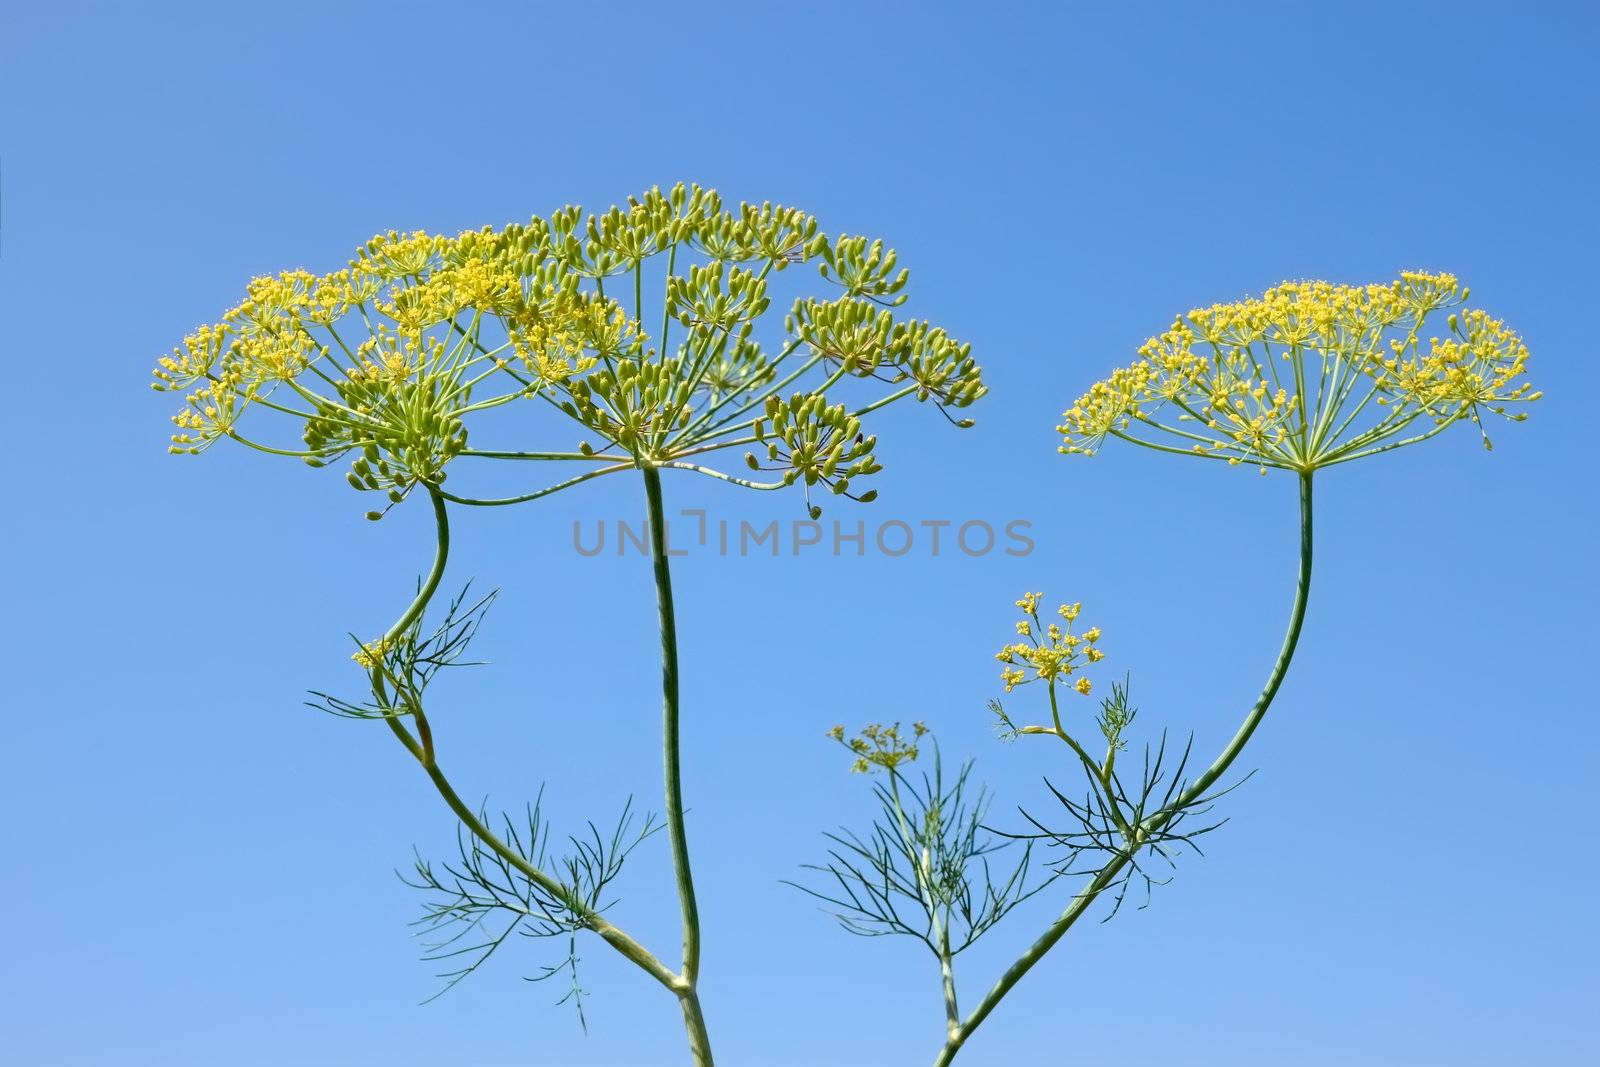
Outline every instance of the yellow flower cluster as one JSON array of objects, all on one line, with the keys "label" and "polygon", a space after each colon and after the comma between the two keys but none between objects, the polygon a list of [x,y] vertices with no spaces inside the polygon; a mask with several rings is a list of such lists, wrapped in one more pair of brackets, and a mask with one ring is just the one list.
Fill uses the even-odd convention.
[{"label": "yellow flower cluster", "polygon": [[159,358],[155,372],[157,389],[181,389],[206,378],[208,371],[217,364],[228,345],[229,329],[226,325],[204,325],[188,335],[170,356]]},{"label": "yellow flower cluster", "polygon": [[238,371],[229,371],[215,380],[198,386],[185,399],[185,405],[171,419],[181,432],[172,436],[171,452],[197,454],[216,440],[231,433],[240,413],[254,395],[257,386],[243,386]]},{"label": "yellow flower cluster", "polygon": [[[1480,423],[1485,411],[1519,421],[1526,416],[1507,407],[1540,398],[1523,379],[1528,356],[1526,344],[1502,323],[1475,309],[1448,316],[1449,337],[1422,340],[1424,327],[1435,312],[1461,304],[1469,294],[1453,275],[1405,271],[1390,284],[1354,286],[1317,281],[1283,283],[1255,298],[1193,310],[1139,348],[1138,361],[1094,385],[1062,416],[1063,453],[1092,454],[1108,435],[1164,451],[1304,472],[1422,440],[1465,418]],[[1400,436],[1420,419],[1425,429],[1408,438]]]},{"label": "yellow flower cluster", "polygon": [[381,637],[371,642],[361,644],[351,658],[360,666],[370,671],[376,668],[383,662],[384,658],[395,646],[395,642],[385,637]]},{"label": "yellow flower cluster", "polygon": [[901,734],[900,724],[867,724],[856,737],[846,739],[843,725],[837,725],[829,731],[829,736],[849,749],[856,757],[851,767],[852,773],[869,773],[875,768],[882,768],[893,772],[899,765],[916,760],[919,753],[917,742],[929,732],[927,726],[920,721],[913,723],[909,739]]},{"label": "yellow flower cluster", "polygon": [[1382,361],[1382,370],[1376,373],[1380,386],[1391,383],[1403,393],[1423,396],[1430,405],[1442,410],[1467,409],[1475,420],[1480,407],[1519,422],[1526,418],[1525,412],[1507,413],[1505,403],[1530,402],[1541,398],[1522,377],[1530,354],[1524,341],[1503,323],[1474,308],[1448,318],[1451,337],[1431,337],[1425,355],[1414,337],[1408,347],[1396,342],[1391,358]]},{"label": "yellow flower cluster", "polygon": [[[1016,633],[1022,640],[1004,645],[995,656],[1004,666],[1001,676],[1007,692],[1031,681],[1044,680],[1053,688],[1059,680],[1063,682],[1086,664],[1097,663],[1105,657],[1098,644],[1102,632],[1097,626],[1076,634],[1073,627],[1081,611],[1081,602],[1058,606],[1057,614],[1064,622],[1043,623],[1038,613],[1042,593],[1030,592],[1014,603],[1024,615],[1016,624]],[[1081,695],[1090,695],[1093,683],[1085,676],[1080,675],[1071,687]]]},{"label": "yellow flower cluster", "polygon": [[[778,401],[793,407],[807,444],[780,483],[754,483],[709,469],[702,458],[683,466],[757,488],[777,488],[800,479],[847,494],[850,480],[877,470],[854,417],[904,397],[963,408],[985,392],[969,347],[927,322],[897,322],[888,308],[902,301],[906,275],[890,249],[854,236],[831,241],[804,212],[767,203],[725,210],[716,192],[680,185],[667,192],[656,189],[596,216],[572,206],[529,222],[448,237],[420,232],[379,234],[359,249],[346,267],[321,275],[298,269],[252,280],[243,300],[157,362],[155,388],[187,391],[172,451],[197,453],[222,436],[318,466],[356,451],[366,457],[350,484],[400,498],[419,484],[438,485],[448,462],[467,451],[468,415],[539,395],[604,442],[594,449],[516,453],[519,458],[641,459],[656,465],[749,443],[756,421],[774,418],[769,401],[808,372],[821,381]],[[845,291],[834,300],[798,299],[781,352],[769,357],[750,336],[768,305],[767,276],[814,258],[824,279]],[[250,407],[302,420],[299,444],[258,443],[239,424]],[[884,384],[886,394],[856,411],[821,396],[848,375]],[[664,309],[644,308],[644,259],[668,252]],[[659,336],[648,333],[644,321],[661,322]]]},{"label": "yellow flower cluster", "polygon": [[407,278],[419,278],[438,264],[452,245],[450,240],[442,235],[432,235],[419,230],[404,235],[392,230],[387,233],[375,236],[358,252],[351,268],[370,274],[388,283]]},{"label": "yellow flower cluster", "polygon": [[474,259],[456,266],[441,267],[416,284],[391,286],[389,300],[377,300],[377,310],[408,332],[418,332],[437,324],[447,322],[466,311],[508,317],[523,312],[526,307],[521,276],[504,262]]},{"label": "yellow flower cluster", "polygon": [[[429,362],[441,358],[444,346],[440,340],[414,335],[399,335],[381,326],[377,332],[358,347],[352,367],[347,371],[347,378],[353,382],[397,385],[406,381]],[[366,411],[367,407],[358,401],[354,405],[357,410]]]}]

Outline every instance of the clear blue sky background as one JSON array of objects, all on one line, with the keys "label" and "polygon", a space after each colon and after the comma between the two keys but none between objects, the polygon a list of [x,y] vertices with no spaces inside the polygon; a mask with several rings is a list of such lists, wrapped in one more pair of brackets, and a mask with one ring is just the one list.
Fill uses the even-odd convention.
[{"label": "clear blue sky background", "polygon": [[[1080,928],[1024,982],[968,1048],[967,1064],[1577,1064],[1597,1056],[1594,789],[1596,765],[1594,380],[1596,24],[1588,5],[460,5],[108,7],[7,3],[0,18],[3,197],[0,300],[7,379],[1,910],[0,1057],[17,1064],[643,1064],[679,1062],[680,1028],[670,999],[595,943],[586,949],[590,1036],[532,974],[544,945],[520,945],[443,1000],[405,929],[419,902],[390,872],[451,843],[451,818],[382,727],[331,720],[299,706],[305,688],[354,685],[345,635],[389,620],[429,549],[425,517],[413,507],[376,526],[339,476],[222,447],[198,461],[164,455],[170,400],[147,390],[150,361],[235,299],[249,276],[292,266],[331,269],[377,230],[494,225],[683,179],[806,207],[830,230],[882,234],[913,269],[913,307],[975,342],[993,389],[965,435],[920,408],[882,422],[883,493],[867,518],[1030,519],[1039,545],[1031,557],[685,559],[679,571],[691,828],[707,919],[704,996],[722,1060],[731,1065],[926,1064],[941,1036],[936,973],[912,945],[851,940],[779,880],[820,854],[821,830],[865,817],[866,789],[821,735],[835,721],[924,718],[1012,805],[1040,802],[1042,774],[1068,771],[1047,747],[995,743],[984,707],[1021,590],[1083,601],[1118,669],[1131,669],[1146,720],[1221,743],[1272,661],[1292,588],[1295,492],[1290,479],[1116,449],[1091,462],[1057,457],[1052,429],[1063,405],[1180,310],[1303,275],[1365,283],[1413,266],[1453,270],[1529,339],[1546,399],[1486,455],[1471,430],[1321,479],[1318,576],[1302,654],[1246,762],[1261,773],[1224,803],[1233,820],[1146,910]],[[504,588],[481,648],[496,664],[452,681],[442,743],[464,791],[515,807],[543,782],[560,826],[612,812],[629,792],[659,809],[653,599],[645,560],[574,556],[570,521],[641,514],[637,482],[621,478],[526,510],[463,517],[455,571]],[[618,915],[666,954],[677,936],[661,840],[626,875]],[[1019,913],[961,963],[969,1001],[1062,901]],[[676,481],[671,502],[724,516],[797,517],[798,502]]]}]

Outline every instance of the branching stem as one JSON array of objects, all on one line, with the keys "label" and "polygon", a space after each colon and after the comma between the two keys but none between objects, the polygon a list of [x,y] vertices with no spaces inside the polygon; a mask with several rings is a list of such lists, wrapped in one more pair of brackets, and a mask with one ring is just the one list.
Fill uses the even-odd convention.
[{"label": "branching stem", "polygon": [[[650,952],[598,912],[584,905],[570,888],[543,871],[496,835],[462,799],[436,762],[431,744],[423,745],[416,740],[398,716],[384,716],[384,721],[422,766],[442,798],[466,828],[486,846],[555,899],[563,901],[586,926],[681,999],[695,996],[691,984],[675,973]],[[429,486],[436,524],[436,548],[434,564],[413,602],[386,635],[388,641],[398,637],[419,618],[440,583],[448,558],[450,539],[447,507],[443,494]]]},{"label": "branching stem", "polygon": [[1173,803],[1147,817],[1139,828],[1138,839],[1101,869],[1092,881],[1077,893],[1059,917],[1008,969],[963,1022],[953,1028],[935,1061],[935,1067],[947,1067],[971,1035],[1018,982],[1055,945],[1131,861],[1138,844],[1163,827],[1178,813],[1202,795],[1229,769],[1252,736],[1278,692],[1298,644],[1309,596],[1313,554],[1312,472],[1300,471],[1300,551],[1295,595],[1287,630],[1280,652],[1261,693],[1233,737],[1209,768],[1191,783]]}]

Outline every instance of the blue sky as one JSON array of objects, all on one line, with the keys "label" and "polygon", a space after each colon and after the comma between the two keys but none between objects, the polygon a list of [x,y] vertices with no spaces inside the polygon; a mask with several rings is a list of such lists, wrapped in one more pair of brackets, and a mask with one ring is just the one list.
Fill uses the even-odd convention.
[{"label": "blue sky", "polygon": [[[690,822],[706,924],[704,1002],[722,1061],[735,1065],[929,1063],[942,1027],[936,974],[911,946],[849,939],[781,881],[821,854],[821,830],[866,818],[868,789],[821,734],[836,721],[922,718],[997,791],[999,812],[1039,800],[1053,752],[995,743],[984,706],[1020,592],[1082,601],[1139,692],[1142,717],[1220,744],[1270,666],[1289,601],[1294,549],[1293,480],[1119,449],[1087,462],[1054,454],[1060,408],[1179,311],[1297,277],[1379,282],[1410,266],[1452,270],[1528,339],[1545,399],[1487,455],[1469,430],[1321,478],[1317,578],[1301,655],[1245,763],[1260,773],[1223,803],[1232,820],[1146,909],[1074,931],[971,1041],[963,1064],[1586,1063],[1595,1051],[1596,838],[1584,814],[1600,749],[1593,684],[1596,488],[1585,388],[1594,350],[1596,22],[1585,5],[408,5],[313,7],[6,5],[0,16],[0,296],[7,363],[6,686],[0,1011],[10,1061],[43,1064],[642,1064],[679,1061],[680,1030],[671,1001],[595,943],[584,952],[590,1035],[532,974],[544,946],[525,944],[426,1008],[436,983],[406,930],[419,902],[391,871],[450,845],[451,818],[381,727],[332,720],[300,706],[305,689],[354,684],[345,633],[381,627],[427,556],[426,516],[412,507],[375,526],[339,476],[223,447],[196,461],[163,454],[170,400],[147,389],[149,363],[263,272],[337,267],[375,231],[497,225],[575,202],[598,207],[679,179],[806,207],[830,230],[882,235],[912,269],[912,308],[974,343],[992,389],[964,434],[921,409],[882,420],[880,495],[865,517],[1031,522],[1031,555],[688,557],[679,566]],[[521,510],[461,518],[454,573],[504,590],[481,641],[491,666],[451,680],[450,764],[464,791],[515,808],[539,787],[561,827],[609,816],[630,792],[659,811],[653,596],[644,559],[574,554],[570,523],[640,515],[637,480],[616,479]],[[632,860],[617,915],[665,952],[676,938],[664,840]],[[961,960],[963,991],[974,998],[1061,901],[1040,899]],[[668,503],[728,518],[799,518],[798,501],[671,481]]]}]

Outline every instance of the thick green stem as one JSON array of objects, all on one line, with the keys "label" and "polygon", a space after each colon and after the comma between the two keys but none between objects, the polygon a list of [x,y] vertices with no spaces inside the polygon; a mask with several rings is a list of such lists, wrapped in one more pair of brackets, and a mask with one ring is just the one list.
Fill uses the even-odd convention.
[{"label": "thick green stem", "polygon": [[959,1032],[961,1023],[958,1004],[956,987],[953,974],[953,957],[950,949],[948,928],[940,930],[939,951],[941,975],[947,1023],[947,1035],[952,1038]]},{"label": "thick green stem", "polygon": [[711,1067],[713,1060],[710,1041],[697,991],[692,987],[680,994],[680,1005],[682,1009],[692,1063],[700,1067]]},{"label": "thick green stem", "polygon": [[683,803],[679,729],[679,675],[675,617],[659,469],[651,465],[642,466],[646,490],[653,567],[658,596],[662,655],[663,718],[662,723],[666,818],[682,921],[683,947],[682,979],[690,990],[681,999],[695,1064],[709,1066],[713,1061],[696,990],[700,961],[700,926],[687,845]]},{"label": "thick green stem", "polygon": [[[1172,805],[1148,817],[1140,827],[1142,840],[1162,829],[1177,813],[1201,796],[1228,770],[1248,742],[1276,696],[1293,657],[1299,639],[1309,597],[1313,551],[1312,472],[1300,471],[1300,552],[1295,595],[1287,631],[1278,656],[1261,693],[1233,737],[1209,768],[1189,785]],[[954,1028],[935,1061],[935,1067],[947,1067],[970,1036],[1012,988],[1057,943],[1107,886],[1112,885],[1130,861],[1139,844],[1135,843],[1113,859],[1074,898],[1047,930],[1013,963],[958,1028]]]}]

